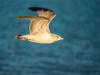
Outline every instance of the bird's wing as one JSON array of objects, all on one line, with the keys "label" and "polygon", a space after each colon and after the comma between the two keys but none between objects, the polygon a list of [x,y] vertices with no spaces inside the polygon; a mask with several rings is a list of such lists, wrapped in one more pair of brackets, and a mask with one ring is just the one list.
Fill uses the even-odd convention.
[{"label": "bird's wing", "polygon": [[36,17],[35,19],[31,20],[30,27],[29,25],[30,34],[33,35],[40,33],[45,33],[49,31],[49,28],[47,27],[49,20],[45,18],[41,17]]},{"label": "bird's wing", "polygon": [[51,21],[56,15],[54,11],[46,8],[36,7],[30,7],[29,9],[38,13],[38,16],[44,17],[50,20]]},{"label": "bird's wing", "polygon": [[49,28],[49,24],[51,21],[55,16],[55,14],[52,10],[44,8],[36,7],[30,7],[29,9],[33,11],[35,11],[39,14],[38,15],[35,19],[31,20],[31,23],[29,28],[30,30],[30,34],[41,33],[43,33],[50,32]]},{"label": "bird's wing", "polygon": [[31,20],[36,17],[34,16],[16,16],[16,19],[20,19],[27,20]]}]

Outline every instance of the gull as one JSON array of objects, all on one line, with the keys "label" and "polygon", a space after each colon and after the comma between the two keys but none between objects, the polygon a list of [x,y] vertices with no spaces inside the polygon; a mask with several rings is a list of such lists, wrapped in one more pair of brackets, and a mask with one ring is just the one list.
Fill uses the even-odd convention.
[{"label": "gull", "polygon": [[20,34],[16,35],[16,38],[20,39],[20,40],[32,42],[36,43],[45,44],[50,44],[60,40],[62,40],[64,39],[60,36],[56,34],[50,32],[49,25],[52,20],[53,20],[56,15],[53,10],[47,9],[48,8],[34,7],[30,7],[29,9],[35,12],[37,12],[38,15],[36,16],[18,16],[16,17],[17,19],[30,20],[29,30],[29,34],[23,35],[18,35]]}]

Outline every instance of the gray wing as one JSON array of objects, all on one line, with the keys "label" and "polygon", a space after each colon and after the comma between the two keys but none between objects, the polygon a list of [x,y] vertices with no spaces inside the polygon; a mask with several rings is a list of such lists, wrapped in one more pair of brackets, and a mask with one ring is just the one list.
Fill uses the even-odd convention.
[{"label": "gray wing", "polygon": [[40,33],[44,33],[49,32],[49,29],[48,24],[49,20],[45,18],[41,17],[37,17],[33,19],[32,18],[29,28],[30,34],[32,35]]},{"label": "gray wing", "polygon": [[33,11],[37,12],[38,16],[33,20],[31,20],[31,23],[29,28],[30,30],[30,34],[41,33],[45,33],[50,32],[49,28],[49,24],[56,15],[54,14],[56,13],[52,12],[54,11],[46,8],[34,7],[30,7],[29,9]]},{"label": "gray wing", "polygon": [[48,20],[52,20],[56,15],[54,11],[50,9],[38,7],[30,7],[29,9],[33,11],[37,12],[38,16],[40,16],[50,19]]},{"label": "gray wing", "polygon": [[30,34],[35,35],[33,34],[40,33],[45,33],[50,32],[49,28],[49,24],[56,15],[55,14],[52,10],[44,8],[36,7],[30,7],[29,9],[33,11],[36,11],[38,14],[38,16],[18,16],[15,18],[20,18],[26,20],[30,20],[30,24],[29,29]]}]

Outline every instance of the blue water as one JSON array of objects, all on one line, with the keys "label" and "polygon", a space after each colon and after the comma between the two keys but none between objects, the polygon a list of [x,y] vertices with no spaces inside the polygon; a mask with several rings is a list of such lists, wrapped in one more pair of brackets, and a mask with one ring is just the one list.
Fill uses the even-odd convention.
[{"label": "blue water", "polygon": [[[0,0],[0,75],[100,75],[100,0]],[[52,9],[55,11],[57,15],[50,25],[51,32],[61,35],[64,39],[63,41],[59,41],[53,44],[47,45],[40,44],[27,42],[21,41],[15,38],[16,34],[27,34],[28,30],[29,21],[17,20],[16,21],[16,16],[27,16],[36,15],[35,13],[27,9],[31,6],[43,7],[47,8]]]}]

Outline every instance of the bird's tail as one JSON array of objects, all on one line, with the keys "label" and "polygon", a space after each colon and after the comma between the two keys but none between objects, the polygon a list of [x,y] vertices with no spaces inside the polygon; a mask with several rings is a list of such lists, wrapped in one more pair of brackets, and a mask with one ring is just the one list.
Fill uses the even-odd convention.
[{"label": "bird's tail", "polygon": [[25,35],[16,35],[16,39],[17,38],[21,40],[28,40],[28,37]]}]

